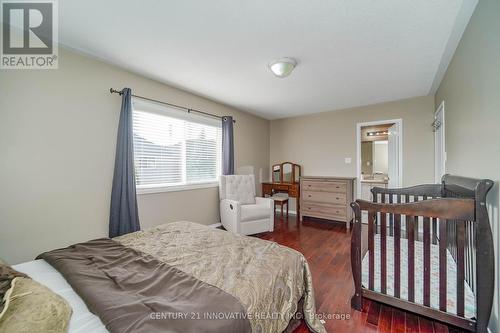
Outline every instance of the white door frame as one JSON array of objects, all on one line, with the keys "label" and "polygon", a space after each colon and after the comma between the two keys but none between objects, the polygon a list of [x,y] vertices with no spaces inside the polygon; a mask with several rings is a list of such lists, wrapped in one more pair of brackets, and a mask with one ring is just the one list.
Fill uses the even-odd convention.
[{"label": "white door frame", "polygon": [[446,173],[446,161],[447,157],[446,153],[445,134],[445,101],[443,100],[437,109],[434,114],[434,121],[437,115],[441,110],[442,114],[442,120],[441,127],[442,131],[441,138],[441,150],[442,154],[441,157],[441,161],[437,161],[437,155],[436,157],[438,140],[437,139],[438,132],[436,130],[434,133],[434,150],[435,148],[434,154],[435,162],[434,160],[435,165],[434,166],[435,180],[436,184],[441,182],[441,175],[437,175],[437,166],[440,162],[443,175]]},{"label": "white door frame", "polygon": [[388,119],[390,120],[385,120],[366,122],[361,122],[356,124],[356,175],[357,191],[356,196],[359,200],[361,197],[361,128],[367,126],[381,125],[386,124],[393,123],[398,124],[399,131],[398,135],[399,141],[399,159],[398,163],[399,173],[398,187],[402,187],[403,171],[403,119]]}]

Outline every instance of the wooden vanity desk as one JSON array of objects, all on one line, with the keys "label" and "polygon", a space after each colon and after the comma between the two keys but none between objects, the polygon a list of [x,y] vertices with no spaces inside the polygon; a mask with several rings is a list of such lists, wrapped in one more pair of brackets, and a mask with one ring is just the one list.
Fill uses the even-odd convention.
[{"label": "wooden vanity desk", "polygon": [[288,193],[289,197],[296,198],[297,216],[300,216],[300,183],[290,183],[268,182],[263,182],[262,185],[262,196],[271,196],[277,192],[281,192]]},{"label": "wooden vanity desk", "polygon": [[301,169],[300,165],[290,162],[284,162],[282,163],[273,165],[271,172],[272,172],[271,177],[272,181],[262,183],[262,196],[272,196],[277,193],[288,193],[288,196],[296,199],[297,218],[300,216],[300,185],[299,181],[301,174]]}]

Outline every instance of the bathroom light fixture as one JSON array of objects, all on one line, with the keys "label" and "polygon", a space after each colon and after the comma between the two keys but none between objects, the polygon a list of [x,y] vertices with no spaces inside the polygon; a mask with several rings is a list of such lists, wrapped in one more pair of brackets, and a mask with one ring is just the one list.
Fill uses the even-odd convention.
[{"label": "bathroom light fixture", "polygon": [[286,77],[291,74],[291,73],[296,66],[297,65],[297,61],[296,60],[292,58],[285,57],[277,60],[269,64],[269,67],[275,76],[282,78]]},{"label": "bathroom light fixture", "polygon": [[387,135],[390,133],[387,131],[379,131],[375,132],[368,132],[367,135],[370,136],[374,136]]}]

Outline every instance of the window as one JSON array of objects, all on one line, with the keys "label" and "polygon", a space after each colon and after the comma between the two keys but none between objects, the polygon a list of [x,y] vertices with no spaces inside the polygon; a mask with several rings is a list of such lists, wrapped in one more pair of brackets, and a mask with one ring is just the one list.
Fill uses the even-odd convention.
[{"label": "window", "polygon": [[156,103],[133,99],[133,123],[134,165],[138,192],[155,192],[196,187],[203,187],[215,185],[221,172],[222,135],[221,124],[219,120],[190,113]]}]

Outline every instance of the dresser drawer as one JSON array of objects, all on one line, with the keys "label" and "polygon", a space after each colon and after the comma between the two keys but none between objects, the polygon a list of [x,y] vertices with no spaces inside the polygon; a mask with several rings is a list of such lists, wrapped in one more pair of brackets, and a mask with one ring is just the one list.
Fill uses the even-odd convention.
[{"label": "dresser drawer", "polygon": [[327,192],[311,191],[307,190],[302,193],[302,197],[304,201],[335,204],[344,205],[346,204],[346,194],[344,193]]},{"label": "dresser drawer", "polygon": [[340,206],[328,204],[324,204],[304,202],[301,208],[304,216],[310,216],[331,219],[336,220],[345,221],[347,216],[346,211],[346,206]]},{"label": "dresser drawer", "polygon": [[312,191],[331,192],[346,193],[347,189],[347,183],[339,181],[338,182],[332,181],[321,181],[307,180],[303,180],[302,187],[303,191]]}]

